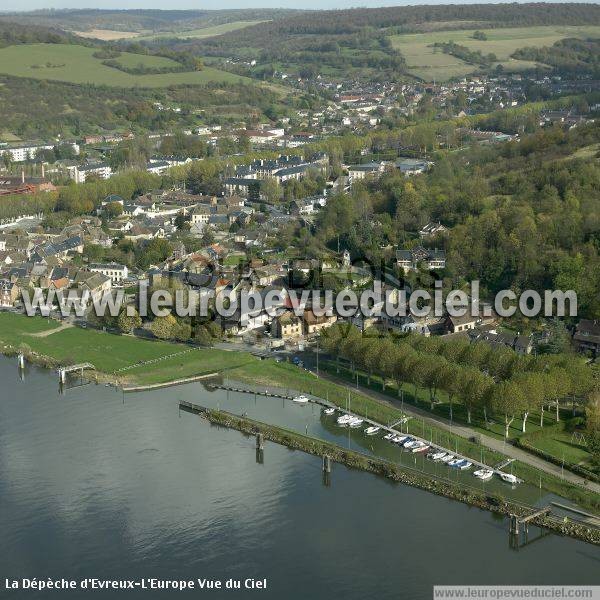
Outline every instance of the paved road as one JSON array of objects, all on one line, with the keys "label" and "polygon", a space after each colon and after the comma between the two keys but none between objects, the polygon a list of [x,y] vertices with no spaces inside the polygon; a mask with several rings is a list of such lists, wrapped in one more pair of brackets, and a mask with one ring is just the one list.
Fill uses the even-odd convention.
[{"label": "paved road", "polygon": [[[473,430],[468,427],[454,424],[444,417],[436,415],[423,409],[405,403],[403,409],[406,414],[423,419],[427,423],[433,424],[443,429],[465,438],[469,438],[476,435],[481,439],[481,443],[488,448],[520,461],[545,472],[600,494],[600,484],[585,479],[567,470],[562,471],[560,467],[511,444],[505,444],[504,441]],[[364,395],[398,408],[398,403],[394,403],[390,397],[359,385],[358,390]],[[328,374],[321,372],[319,376],[351,390],[357,390],[356,386],[348,384],[347,381]]]}]

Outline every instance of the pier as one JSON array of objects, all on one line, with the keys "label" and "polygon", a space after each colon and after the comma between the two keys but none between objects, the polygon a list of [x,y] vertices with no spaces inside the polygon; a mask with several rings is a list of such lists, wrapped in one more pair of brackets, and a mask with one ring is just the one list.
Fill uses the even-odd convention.
[{"label": "pier", "polygon": [[[311,394],[305,393],[311,403],[319,405],[324,408],[332,408],[339,412],[362,419],[367,426],[371,425],[380,428],[383,433],[388,433],[399,434],[403,431],[398,431],[395,427],[406,423],[410,417],[404,416],[396,421],[386,425],[362,415],[354,413],[326,400],[316,397]],[[425,438],[411,433],[410,437],[425,443],[430,446],[431,451],[443,451],[453,455],[458,459],[466,460],[472,463],[475,468],[483,468],[492,470],[494,474],[500,476],[504,473],[503,469],[514,461],[514,459],[508,459],[495,466],[486,465],[482,462],[472,458],[462,455],[455,451],[443,447]],[[289,393],[279,393],[265,389],[264,391],[253,389],[210,383],[207,387],[224,390],[230,392],[234,392],[258,396],[272,397],[291,400],[296,396]],[[517,478],[517,483],[522,483],[522,480]]]},{"label": "pier", "polygon": [[82,378],[83,376],[83,371],[87,369],[88,370],[95,370],[94,364],[89,363],[81,363],[64,367],[60,367],[58,370],[59,379],[61,383],[65,383],[67,374],[76,372],[80,372]]}]

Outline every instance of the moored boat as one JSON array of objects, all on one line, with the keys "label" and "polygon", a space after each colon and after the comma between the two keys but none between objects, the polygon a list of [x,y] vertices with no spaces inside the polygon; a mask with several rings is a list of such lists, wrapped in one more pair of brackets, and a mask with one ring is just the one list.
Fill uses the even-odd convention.
[{"label": "moored boat", "polygon": [[493,475],[493,470],[489,469],[482,468],[475,471],[474,471],[473,475],[478,478],[485,481],[490,479]]},{"label": "moored boat", "polygon": [[446,463],[450,463],[455,458],[454,455],[448,453],[448,454],[440,459],[442,462]]},{"label": "moored boat", "polygon": [[348,423],[349,427],[353,428],[357,428],[361,426],[364,422],[363,419],[361,419],[357,417],[351,417],[351,418]]},{"label": "moored boat", "polygon": [[427,451],[430,447],[428,444],[422,443],[422,444],[412,448],[412,452],[414,453],[418,453]]},{"label": "moored boat", "polygon": [[380,430],[380,427],[376,426],[370,426],[365,429],[365,434],[370,436],[373,435],[377,434]]},{"label": "moored boat", "polygon": [[515,484],[518,482],[518,478],[515,476],[511,474],[502,472],[498,472],[502,480],[508,483]]},{"label": "moored boat", "polygon": [[305,404],[309,402],[309,398],[307,396],[303,395],[300,395],[293,398],[292,401],[299,404]]},{"label": "moored boat", "polygon": [[329,408],[325,408],[323,411],[325,415],[333,415],[335,412],[335,408],[331,407]]},{"label": "moored boat", "polygon": [[434,451],[430,453],[432,460],[437,461],[439,461],[443,459],[447,454],[446,452],[440,451]]}]

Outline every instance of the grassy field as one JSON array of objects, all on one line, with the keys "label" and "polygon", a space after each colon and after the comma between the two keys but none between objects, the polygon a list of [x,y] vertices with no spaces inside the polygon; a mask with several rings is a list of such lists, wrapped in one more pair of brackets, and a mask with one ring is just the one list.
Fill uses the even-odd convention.
[{"label": "grassy field", "polygon": [[[98,371],[109,374],[121,369],[128,369],[118,373],[119,377],[130,383],[141,384],[151,384],[204,374],[240,366],[257,360],[248,354],[210,349],[191,349],[184,345],[160,341],[147,340],[74,327],[60,330],[43,337],[34,335],[55,329],[59,326],[53,321],[40,318],[33,318],[7,313],[0,313],[0,342],[15,348],[25,345],[34,352],[54,359],[65,364],[91,362]],[[153,364],[136,366],[140,362],[157,360]],[[174,354],[179,354],[171,358],[164,358]]]},{"label": "grassy field", "polygon": [[459,59],[436,50],[431,46],[435,43],[452,41],[484,54],[493,53],[497,56],[499,62],[507,70],[520,70],[534,66],[534,62],[513,60],[509,57],[519,48],[530,46],[540,47],[550,46],[559,40],[568,37],[600,37],[600,26],[540,26],[536,27],[491,29],[483,30],[489,39],[485,41],[473,39],[473,29],[450,31],[438,31],[429,33],[396,35],[391,37],[393,46],[401,52],[412,72],[417,76],[429,81],[434,79],[442,81],[455,77],[460,77],[475,70],[473,66]]},{"label": "grassy field", "polygon": [[[145,87],[149,88],[183,84],[203,84],[209,82],[231,82],[250,81],[246,78],[208,67],[201,71],[142,75],[132,75],[102,64],[102,60],[92,56],[96,49],[76,45],[56,44],[27,44],[7,47],[0,50],[0,73],[4,73],[12,76],[61,81],[71,83],[82,84],[86,83],[116,87]],[[122,53],[118,60],[123,64],[134,67],[141,63],[149,67],[157,67],[175,65],[174,61],[160,57]]]},{"label": "grassy field", "polygon": [[183,39],[194,38],[200,39],[213,37],[265,22],[266,21],[235,21],[198,29],[189,30],[174,32],[163,32],[139,36],[135,40],[145,41],[149,41],[162,38],[179,38]]}]

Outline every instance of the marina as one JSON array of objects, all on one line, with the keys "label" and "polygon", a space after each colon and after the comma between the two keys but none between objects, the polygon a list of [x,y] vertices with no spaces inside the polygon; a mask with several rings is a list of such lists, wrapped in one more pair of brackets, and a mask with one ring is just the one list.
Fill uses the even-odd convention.
[{"label": "marina", "polygon": [[[463,471],[469,470],[473,465],[478,472],[491,472],[507,483],[515,485],[523,481],[511,473],[505,473],[502,469],[511,464],[512,460],[508,459],[496,466],[492,467],[469,457],[463,456],[446,448],[432,443],[432,441],[415,435],[403,436],[401,431],[395,429],[398,425],[402,426],[409,419],[405,416],[388,425],[384,424],[354,413],[347,408],[342,409],[326,400],[308,394],[292,395],[288,392],[251,389],[246,387],[222,384],[208,383],[208,387],[247,395],[279,398],[301,404],[313,403],[321,408],[325,416],[331,416],[340,413],[336,420],[338,426],[356,429],[366,424],[365,435],[369,436],[383,434],[383,439],[392,443],[401,445],[405,449],[413,453],[426,452],[440,454],[439,458],[433,460],[439,460],[451,467]],[[491,477],[479,477],[479,479],[485,481]]]},{"label": "marina", "polygon": [[[328,462],[331,485],[322,485],[323,459],[264,441],[264,462],[256,462],[256,441],[178,410],[180,402],[196,403],[271,422],[293,431],[321,438],[370,456],[374,451],[405,466],[493,493],[500,490],[526,504],[568,503],[524,484],[513,489],[496,477],[484,483],[464,472],[403,450],[383,439],[384,431],[369,437],[360,429],[342,428],[317,405],[276,398],[215,390],[201,383],[126,394],[103,385],[75,388],[60,396],[54,373],[28,365],[21,381],[11,359],[0,359],[0,374],[5,386],[0,412],[0,455],[8,459],[0,463],[0,533],[8,543],[2,552],[3,569],[18,578],[43,567],[46,576],[77,578],[98,570],[112,578],[159,576],[189,578],[198,574],[238,578],[250,573],[269,578],[268,587],[260,597],[327,600],[342,596],[350,600],[374,597],[393,600],[399,592],[414,599],[431,598],[431,586],[419,569],[431,569],[443,582],[462,584],[465,561],[482,580],[489,578],[498,583],[594,583],[600,550],[583,542],[547,533],[529,524],[529,540],[539,540],[516,551],[508,541],[509,519],[405,485]],[[443,536],[456,547],[451,554],[438,540]],[[398,553],[398,539],[411,548],[411,553]],[[144,598],[147,592],[132,592],[129,598]],[[222,597],[238,598],[234,591]],[[173,597],[156,592],[159,599]],[[27,565],[19,558],[28,553]]]}]

